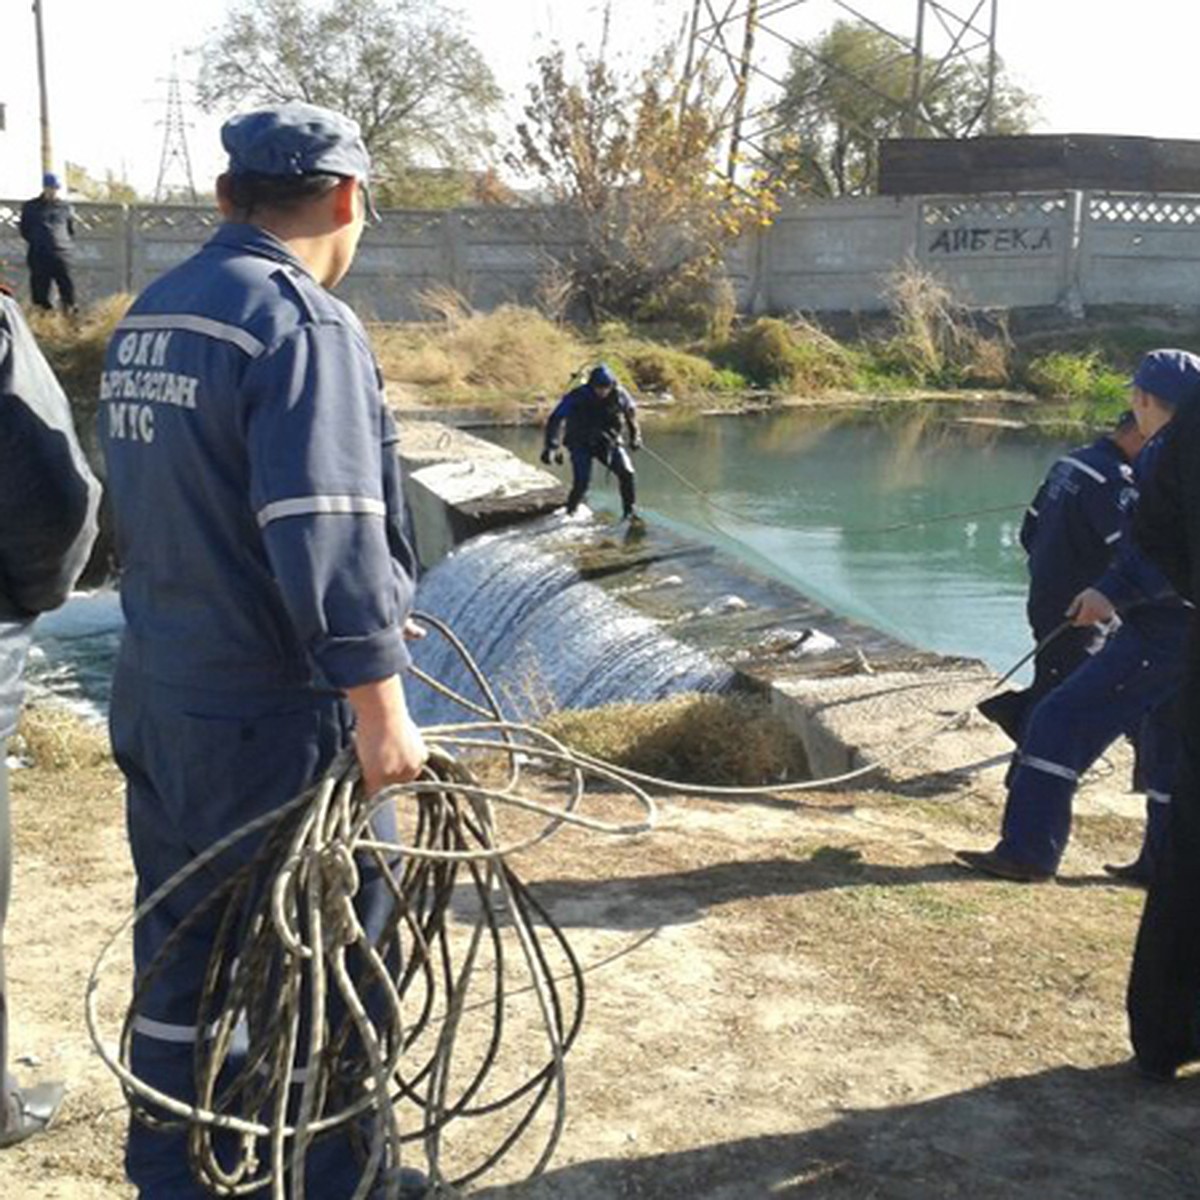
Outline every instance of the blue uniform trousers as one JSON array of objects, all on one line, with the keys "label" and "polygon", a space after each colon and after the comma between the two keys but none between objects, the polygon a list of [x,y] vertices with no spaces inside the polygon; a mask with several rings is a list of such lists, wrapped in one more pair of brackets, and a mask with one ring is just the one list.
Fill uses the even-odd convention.
[{"label": "blue uniform trousers", "polygon": [[634,507],[635,499],[634,469],[629,455],[623,446],[599,443],[591,447],[574,447],[569,450],[573,473],[573,481],[567,502],[568,512],[573,512],[586,494],[590,485],[593,459],[599,461],[617,475],[623,509],[627,515]]},{"label": "blue uniform trousers", "polygon": [[1069,838],[1073,796],[1081,776],[1125,730],[1138,729],[1139,765],[1147,792],[1147,831],[1143,853],[1152,860],[1165,834],[1171,789],[1178,755],[1178,733],[1174,704],[1183,676],[1182,644],[1171,632],[1141,629],[1128,621],[1111,637],[1103,650],[1079,667],[1034,707],[1029,717],[1011,776],[998,852],[1007,858],[1052,874],[1057,870]]},{"label": "blue uniform trousers", "polygon": [[[126,778],[128,831],[137,877],[138,903],[219,838],[298,795],[316,779],[349,740],[351,726],[349,706],[337,694],[300,690],[244,693],[182,689],[155,683],[120,663],[114,681],[110,721],[115,757]],[[134,1074],[173,1097],[189,1102],[194,1096],[193,1051],[198,1037],[197,1008],[219,916],[212,912],[190,926],[139,1002],[131,1046]],[[191,1177],[185,1132],[159,1131],[133,1119],[128,1138],[125,1166],[141,1200],[203,1200],[210,1195]],[[213,888],[252,858],[262,839],[252,834],[213,862],[140,921],[134,931],[134,969],[139,981],[165,941]],[[308,1155],[308,1194],[329,1200],[351,1197],[362,1170],[346,1136],[336,1133],[315,1142]],[[364,891],[386,909],[386,888],[365,883]],[[379,928],[379,913],[369,924]]]}]

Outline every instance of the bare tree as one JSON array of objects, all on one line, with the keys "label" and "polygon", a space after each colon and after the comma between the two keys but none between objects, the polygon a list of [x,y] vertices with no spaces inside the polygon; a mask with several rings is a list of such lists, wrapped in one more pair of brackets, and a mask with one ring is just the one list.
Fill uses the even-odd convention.
[{"label": "bare tree", "polygon": [[463,166],[479,158],[493,143],[488,119],[502,97],[489,68],[463,31],[455,14],[435,0],[242,0],[198,52],[201,64],[196,95],[205,109],[246,108],[249,104],[299,100],[331,107],[358,120],[384,186],[408,165]]}]

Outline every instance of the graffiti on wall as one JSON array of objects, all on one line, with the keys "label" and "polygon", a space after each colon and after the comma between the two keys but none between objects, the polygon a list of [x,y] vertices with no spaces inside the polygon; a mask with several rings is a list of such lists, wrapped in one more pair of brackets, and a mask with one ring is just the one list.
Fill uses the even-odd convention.
[{"label": "graffiti on wall", "polygon": [[929,254],[1018,254],[1048,252],[1053,250],[1052,229],[1046,226],[1010,227],[974,227],[954,226],[941,229],[928,245]]}]

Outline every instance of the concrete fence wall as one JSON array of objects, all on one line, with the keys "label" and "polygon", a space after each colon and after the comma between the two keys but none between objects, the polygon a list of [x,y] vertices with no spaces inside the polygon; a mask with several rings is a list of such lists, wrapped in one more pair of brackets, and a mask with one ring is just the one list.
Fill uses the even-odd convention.
[{"label": "concrete fence wall", "polygon": [[[728,268],[742,312],[881,310],[888,273],[912,259],[943,277],[965,301],[990,308],[1127,303],[1200,307],[1200,196],[1161,196],[1084,191],[1009,196],[859,198],[788,205],[771,227],[747,238],[729,254]],[[421,315],[420,295],[438,287],[452,288],[485,311],[507,301],[530,303],[552,285],[556,262],[567,257],[575,237],[569,213],[547,208],[388,212],[364,237],[354,268],[340,290],[364,315],[383,320],[407,320]],[[220,221],[213,209],[176,206],[120,206],[79,203],[78,280],[85,301],[123,290],[135,292],[202,244]],[[0,269],[10,282],[25,287],[24,247],[16,232],[20,202],[0,201]]]}]

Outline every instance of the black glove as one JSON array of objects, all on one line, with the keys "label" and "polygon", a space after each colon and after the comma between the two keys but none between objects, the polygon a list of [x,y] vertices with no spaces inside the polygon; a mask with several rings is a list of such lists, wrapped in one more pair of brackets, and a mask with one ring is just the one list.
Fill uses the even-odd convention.
[{"label": "black glove", "polygon": [[541,462],[546,465],[551,465],[553,452],[551,446],[545,446],[542,451],[540,457]]},{"label": "black glove", "polygon": [[642,448],[643,443],[640,435],[632,438],[630,442],[630,449],[635,452]]}]

